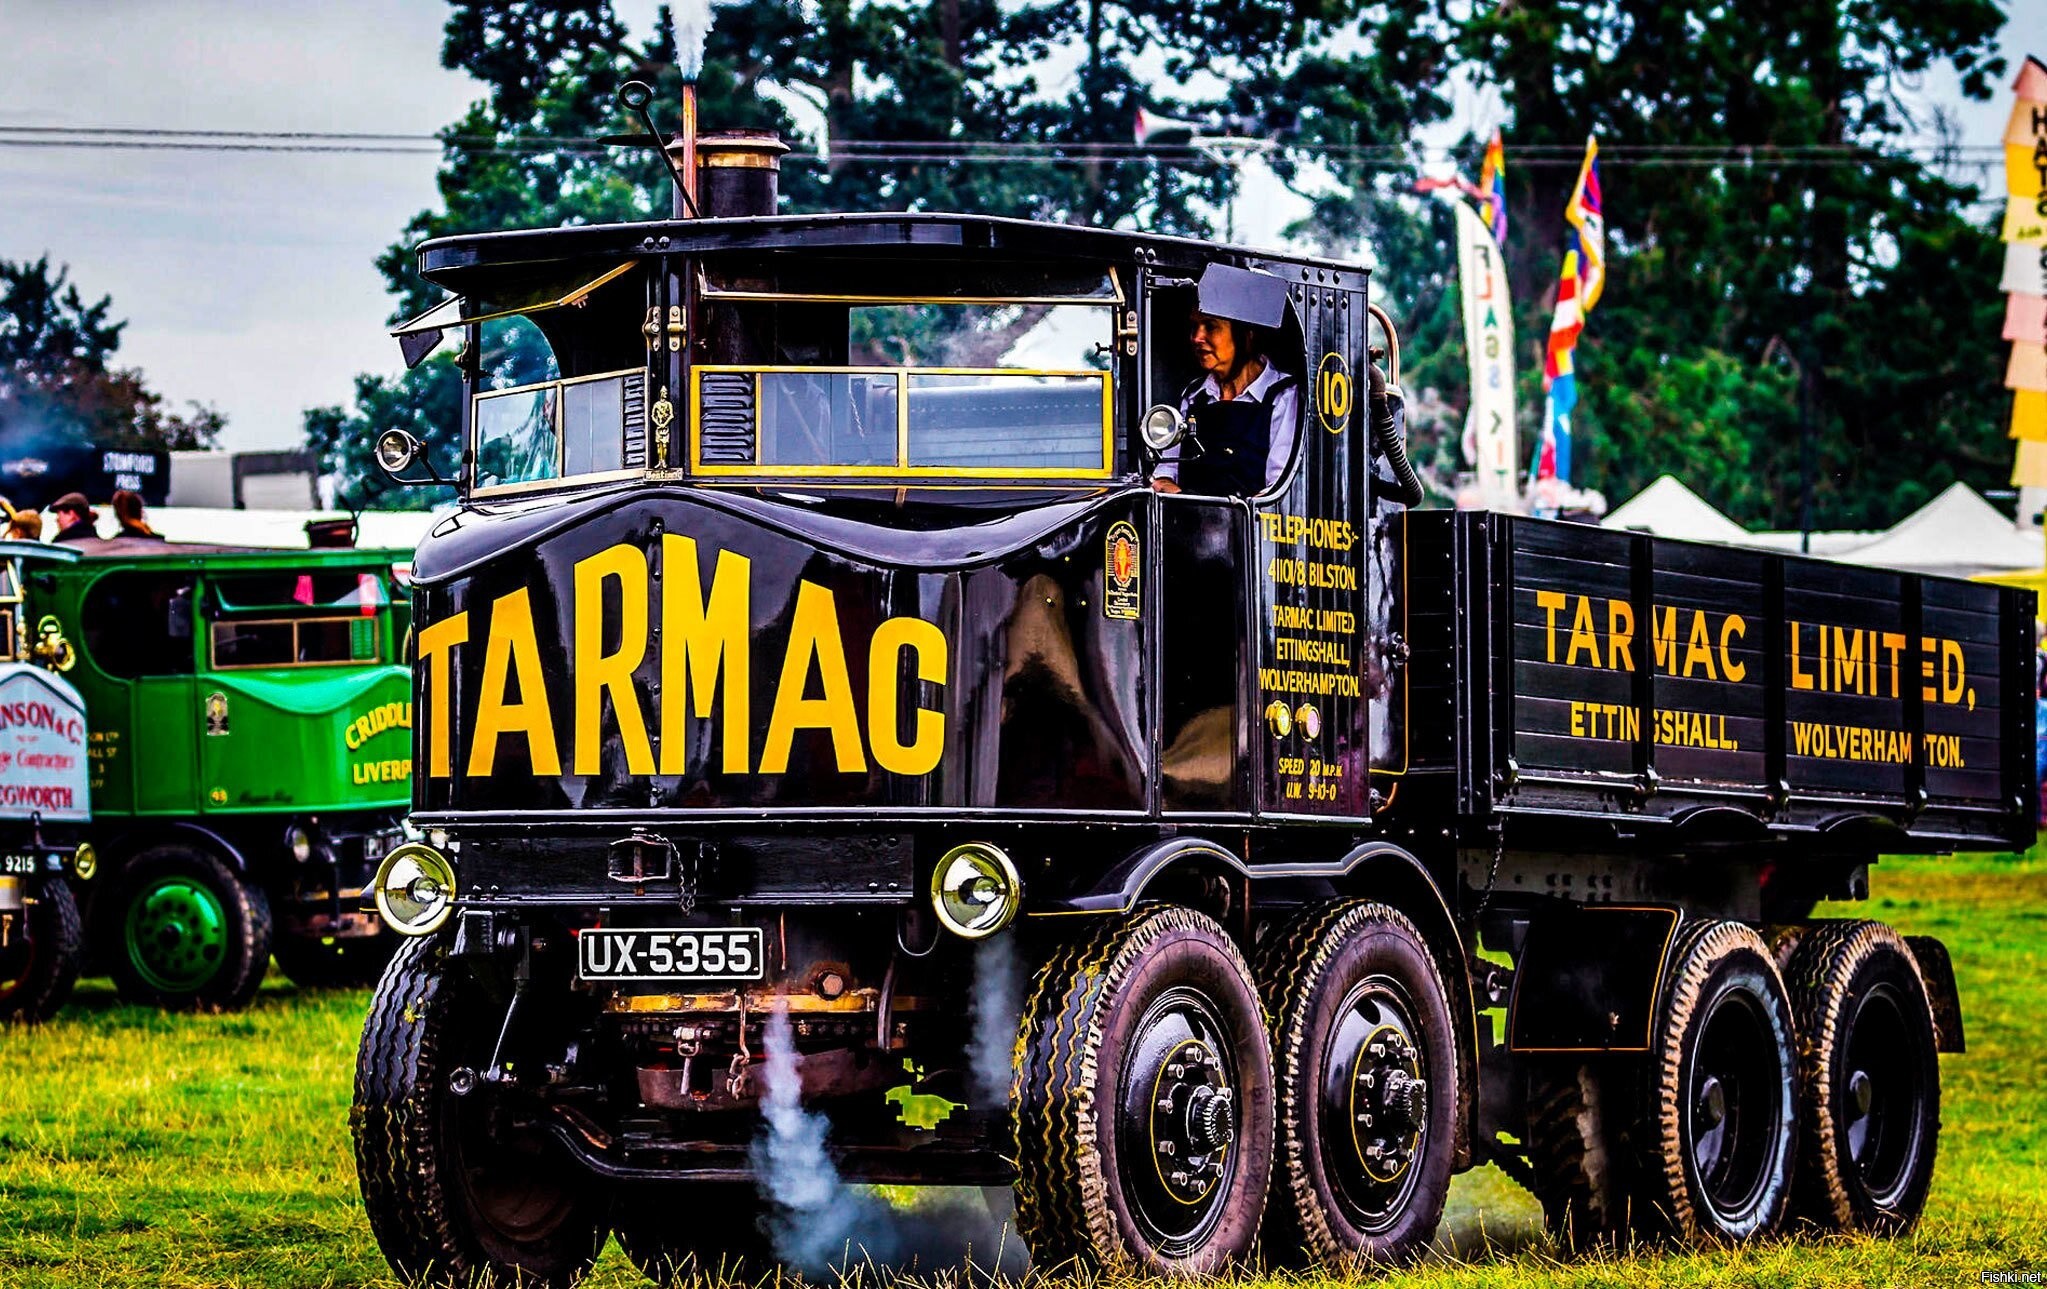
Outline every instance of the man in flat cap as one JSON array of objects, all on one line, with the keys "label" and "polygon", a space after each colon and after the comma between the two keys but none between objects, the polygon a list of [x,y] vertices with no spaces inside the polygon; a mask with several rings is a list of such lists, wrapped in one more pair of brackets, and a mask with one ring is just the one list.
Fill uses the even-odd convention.
[{"label": "man in flat cap", "polygon": [[1184,393],[1179,407],[1194,425],[1198,450],[1183,454],[1184,443],[1165,450],[1153,472],[1152,485],[1158,492],[1250,496],[1275,484],[1292,456],[1300,413],[1299,382],[1277,366],[1263,348],[1266,335],[1277,332],[1285,307],[1284,285],[1266,275],[1212,264],[1200,283],[1200,298],[1190,318],[1189,344],[1203,376]]},{"label": "man in flat cap", "polygon": [[74,491],[63,495],[48,508],[57,521],[58,529],[53,538],[53,542],[72,542],[96,539],[96,513],[82,494]]}]

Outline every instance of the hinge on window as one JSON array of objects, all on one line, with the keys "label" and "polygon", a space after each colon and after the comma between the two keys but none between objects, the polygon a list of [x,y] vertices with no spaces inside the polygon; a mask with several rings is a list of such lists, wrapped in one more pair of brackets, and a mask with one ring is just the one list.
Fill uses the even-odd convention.
[{"label": "hinge on window", "polygon": [[641,329],[646,347],[650,352],[658,346],[661,333],[661,327],[658,306],[650,306]]},{"label": "hinge on window", "polygon": [[670,305],[666,330],[670,352],[679,352],[686,332],[683,320],[682,307]]},{"label": "hinge on window", "polygon": [[1126,356],[1135,357],[1139,349],[1139,333],[1138,312],[1135,308],[1122,311],[1122,320],[1117,329],[1116,336]]}]

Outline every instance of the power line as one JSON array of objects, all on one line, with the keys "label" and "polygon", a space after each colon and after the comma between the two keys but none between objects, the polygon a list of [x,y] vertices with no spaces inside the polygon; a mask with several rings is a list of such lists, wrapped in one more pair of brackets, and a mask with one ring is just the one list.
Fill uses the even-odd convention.
[{"label": "power line", "polygon": [[[609,155],[633,146],[582,136],[483,136],[315,131],[183,130],[161,128],[0,126],[0,148],[194,152],[401,155],[441,155],[451,149],[470,156]],[[828,152],[795,151],[786,160],[801,163],[1118,165],[1204,162],[1211,160],[1191,145],[1144,145],[1133,142],[904,140],[837,140]],[[1601,161],[1614,166],[1657,168],[1809,168],[1887,166],[1923,162],[1987,168],[2002,161],[2002,145],[1908,145],[1887,150],[1858,144],[1753,145],[1608,143],[1600,146]],[[1389,172],[1460,157],[1462,150],[1440,145],[1360,144],[1286,148],[1303,158]],[[1517,164],[1536,169],[1576,167],[1583,153],[1580,145],[1526,144],[1515,149]]]}]

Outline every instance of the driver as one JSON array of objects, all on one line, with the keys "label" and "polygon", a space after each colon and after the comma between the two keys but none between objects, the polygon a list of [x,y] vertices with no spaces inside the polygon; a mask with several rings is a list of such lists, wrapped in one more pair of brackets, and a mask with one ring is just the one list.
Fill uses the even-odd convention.
[{"label": "driver", "polygon": [[1199,450],[1182,459],[1182,444],[1168,449],[1157,463],[1151,483],[1156,492],[1246,496],[1258,493],[1275,483],[1292,455],[1299,415],[1299,388],[1297,380],[1280,370],[1262,350],[1261,327],[1197,310],[1190,317],[1189,341],[1194,358],[1205,375],[1182,395],[1180,409],[1196,425]]}]

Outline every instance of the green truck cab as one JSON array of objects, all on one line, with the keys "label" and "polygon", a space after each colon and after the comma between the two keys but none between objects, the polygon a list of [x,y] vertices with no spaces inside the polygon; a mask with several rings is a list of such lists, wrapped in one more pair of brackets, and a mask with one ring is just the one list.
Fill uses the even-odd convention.
[{"label": "green truck cab", "polygon": [[81,560],[31,574],[31,596],[75,645],[78,661],[68,676],[87,703],[93,820],[89,833],[104,870],[84,908],[90,959],[112,974],[124,997],[171,1007],[239,1008],[253,995],[274,951],[283,970],[302,985],[373,980],[390,943],[358,905],[366,878],[399,837],[411,776],[411,687],[402,652],[410,615],[392,565],[406,554],[365,550],[255,550],[120,539],[80,543]]}]

